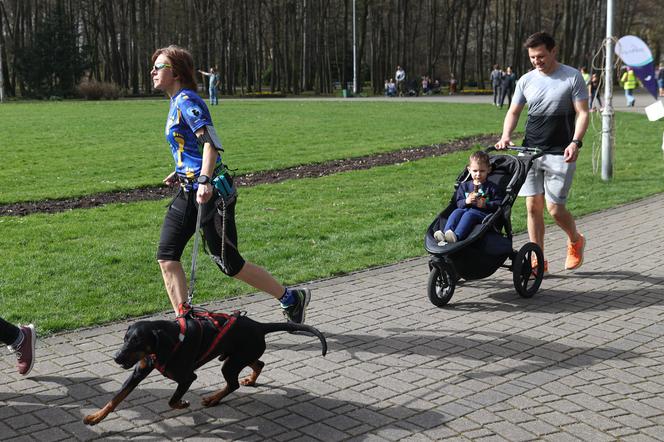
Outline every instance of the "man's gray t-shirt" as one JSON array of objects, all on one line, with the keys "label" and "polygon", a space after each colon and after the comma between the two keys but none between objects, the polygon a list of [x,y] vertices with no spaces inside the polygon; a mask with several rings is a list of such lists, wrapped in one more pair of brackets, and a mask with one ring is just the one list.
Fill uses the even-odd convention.
[{"label": "man's gray t-shirt", "polygon": [[522,104],[528,103],[528,115],[523,145],[541,148],[546,152],[552,154],[562,154],[573,138],[574,133],[576,112],[574,108],[574,101],[588,100],[588,92],[581,74],[578,70],[563,64],[559,64],[558,68],[548,76],[536,70],[531,71],[521,77],[517,82],[513,98],[513,103]]}]

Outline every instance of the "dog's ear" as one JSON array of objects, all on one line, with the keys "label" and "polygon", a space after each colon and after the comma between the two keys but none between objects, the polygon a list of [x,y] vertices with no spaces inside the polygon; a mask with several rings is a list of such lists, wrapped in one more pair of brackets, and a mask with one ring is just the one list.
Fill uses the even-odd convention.
[{"label": "dog's ear", "polygon": [[146,350],[151,353],[156,352],[159,347],[160,337],[160,333],[159,329],[153,329],[151,334],[153,338],[150,342],[146,342],[147,346]]}]

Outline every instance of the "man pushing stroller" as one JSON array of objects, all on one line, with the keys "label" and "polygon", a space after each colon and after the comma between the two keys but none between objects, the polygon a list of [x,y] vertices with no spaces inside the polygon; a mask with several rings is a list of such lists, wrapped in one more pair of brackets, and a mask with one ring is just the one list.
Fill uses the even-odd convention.
[{"label": "man pushing stroller", "polygon": [[[582,266],[585,238],[578,232],[573,215],[566,208],[567,197],[571,187],[578,157],[589,121],[588,102],[588,92],[581,73],[572,67],[560,63],[556,60],[557,50],[554,39],[547,33],[539,32],[529,36],[524,45],[527,49],[530,60],[535,69],[521,77],[517,83],[513,99],[504,121],[501,139],[494,145],[498,149],[504,149],[513,144],[511,138],[525,104],[529,105],[523,145],[541,148],[545,153],[533,163],[519,195],[526,197],[527,221],[530,240],[544,249],[544,238],[545,228],[543,210],[546,202],[547,210],[568,237],[567,256],[564,269],[572,270]],[[543,268],[546,274],[548,265],[545,259]]]}]

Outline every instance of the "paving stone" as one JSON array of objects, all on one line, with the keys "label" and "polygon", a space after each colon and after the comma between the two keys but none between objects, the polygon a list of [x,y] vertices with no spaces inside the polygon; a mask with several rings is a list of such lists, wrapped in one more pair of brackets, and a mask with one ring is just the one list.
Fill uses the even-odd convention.
[{"label": "paving stone", "polygon": [[347,434],[332,427],[326,424],[321,422],[322,423],[315,423],[304,427],[300,430],[304,433],[319,440],[328,441],[338,441],[343,440],[348,438]]},{"label": "paving stone", "polygon": [[543,436],[558,433],[559,429],[543,421],[539,420],[532,421],[524,422],[519,426],[525,430],[539,437]]},{"label": "paving stone", "polygon": [[538,418],[543,420],[554,426],[558,427],[562,427],[563,425],[567,425],[576,422],[574,418],[567,414],[556,411],[551,412],[538,415]]},{"label": "paving stone", "polygon": [[632,442],[659,442],[662,440],[660,434],[659,437],[650,437],[641,433],[639,434],[627,436],[624,436],[621,440]]},{"label": "paving stone", "polygon": [[629,399],[618,401],[613,402],[613,405],[621,408],[637,416],[644,417],[650,417],[663,414],[663,410],[652,407],[648,404],[633,400]]},{"label": "paving stone", "polygon": [[534,434],[518,426],[505,422],[499,423],[492,423],[487,425],[486,427],[498,435],[510,441],[526,441],[534,439]]}]

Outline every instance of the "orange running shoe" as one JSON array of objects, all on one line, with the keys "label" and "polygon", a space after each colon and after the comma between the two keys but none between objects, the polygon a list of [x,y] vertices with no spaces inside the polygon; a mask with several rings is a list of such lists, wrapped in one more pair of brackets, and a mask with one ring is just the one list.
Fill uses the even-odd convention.
[{"label": "orange running shoe", "polygon": [[585,237],[579,233],[578,238],[576,242],[568,242],[567,252],[567,256],[565,264],[565,270],[573,270],[579,268],[583,263],[584,253],[585,243],[586,245]]}]

